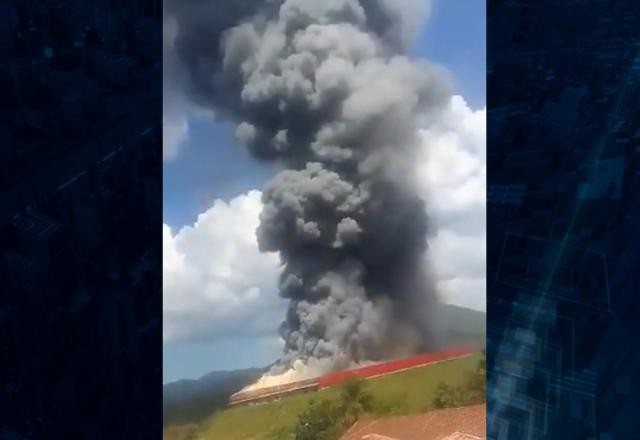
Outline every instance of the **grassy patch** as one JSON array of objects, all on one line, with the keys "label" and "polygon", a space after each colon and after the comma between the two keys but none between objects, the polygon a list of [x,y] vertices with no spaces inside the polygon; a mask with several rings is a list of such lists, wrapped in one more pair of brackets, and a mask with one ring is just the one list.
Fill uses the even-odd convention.
[{"label": "grassy patch", "polygon": [[[204,421],[195,432],[189,432],[192,437],[188,440],[285,440],[293,438],[290,434],[299,417],[309,406],[311,401],[334,400],[339,399],[340,387],[335,387],[317,392],[284,398],[278,401],[250,406],[234,408],[218,412]],[[469,371],[474,371],[481,356],[474,356],[448,361],[372,379],[366,382],[366,391],[374,398],[372,412],[382,414],[395,414],[418,413],[433,408],[433,402],[440,382],[454,387],[463,386],[468,377]]]}]

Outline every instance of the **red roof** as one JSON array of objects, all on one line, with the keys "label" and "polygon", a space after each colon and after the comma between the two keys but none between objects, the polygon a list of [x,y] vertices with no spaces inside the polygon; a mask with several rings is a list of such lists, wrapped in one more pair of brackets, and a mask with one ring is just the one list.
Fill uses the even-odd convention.
[{"label": "red roof", "polygon": [[410,369],[445,360],[466,356],[473,354],[477,350],[466,348],[455,348],[443,352],[429,353],[417,356],[359,368],[332,373],[324,376],[318,379],[319,388],[324,388],[336,385],[346,380],[358,377],[361,378],[369,378]]},{"label": "red roof", "polygon": [[230,397],[230,404],[242,404],[264,399],[282,397],[297,391],[306,391],[314,389],[321,389],[337,385],[349,379],[356,378],[371,378],[419,367],[438,362],[467,356],[476,352],[478,350],[467,348],[454,348],[441,352],[431,353],[358,368],[331,373],[320,378],[291,383],[249,391],[241,391]]}]

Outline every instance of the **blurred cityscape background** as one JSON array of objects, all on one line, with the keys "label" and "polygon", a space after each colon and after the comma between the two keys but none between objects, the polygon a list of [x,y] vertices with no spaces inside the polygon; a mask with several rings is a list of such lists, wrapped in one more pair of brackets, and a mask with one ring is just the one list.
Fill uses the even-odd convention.
[{"label": "blurred cityscape background", "polygon": [[[0,410],[0,439],[53,438],[48,432],[70,439],[159,438],[161,402],[161,220],[162,216],[161,89],[161,0],[47,1],[0,1],[0,130],[0,296],[0,357],[2,361],[1,402],[10,404]],[[149,406],[152,396],[157,396],[157,406]]]},{"label": "blurred cityscape background", "polygon": [[488,1],[488,30],[487,75],[488,98],[487,261],[488,439],[601,439],[638,438],[638,381],[640,358],[637,354],[640,304],[637,279],[640,214],[640,107],[640,3],[631,1],[583,0],[566,2]]}]

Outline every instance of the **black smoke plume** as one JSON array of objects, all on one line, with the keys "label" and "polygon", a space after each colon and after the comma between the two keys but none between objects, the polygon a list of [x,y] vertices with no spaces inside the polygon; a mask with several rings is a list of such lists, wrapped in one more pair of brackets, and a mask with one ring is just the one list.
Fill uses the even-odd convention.
[{"label": "black smoke plume", "polygon": [[436,300],[434,283],[423,261],[430,227],[425,205],[414,189],[412,165],[417,144],[417,118],[444,107],[450,95],[447,82],[437,67],[411,60],[406,54],[413,19],[420,13],[421,0],[243,0],[223,1],[165,0],[165,26],[174,32],[166,52],[165,87],[187,95],[192,102],[236,123],[236,136],[257,159],[280,162],[284,169],[263,189],[264,206],[257,235],[261,251],[278,251],[283,263],[279,293],[291,303],[280,332],[287,346],[275,374],[291,367],[295,361],[322,360],[334,368],[341,363],[375,360],[391,355],[398,344],[410,350],[430,349],[438,344],[438,328],[433,311]]}]

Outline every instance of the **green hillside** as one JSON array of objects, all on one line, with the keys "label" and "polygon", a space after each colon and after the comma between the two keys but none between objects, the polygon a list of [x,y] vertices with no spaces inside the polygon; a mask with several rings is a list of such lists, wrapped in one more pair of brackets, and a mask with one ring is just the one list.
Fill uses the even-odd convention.
[{"label": "green hillside", "polygon": [[446,333],[448,336],[448,345],[455,346],[468,346],[481,348],[485,346],[486,330],[486,314],[483,312],[446,304],[439,304],[439,313],[445,328]]},{"label": "green hillside", "polygon": [[252,369],[217,372],[212,372],[196,380],[182,380],[168,384],[163,387],[163,426],[193,425],[198,423],[215,411],[226,408],[228,400],[231,395],[259,378],[267,369]]},{"label": "green hillside", "polygon": [[[285,398],[279,401],[256,405],[229,409],[215,413],[198,425],[166,427],[164,440],[274,440],[285,438],[280,433],[295,424],[298,416],[307,406],[310,401],[336,397],[340,388],[333,388],[327,390]],[[462,384],[470,370],[474,369],[481,356],[474,356],[448,361],[391,375],[376,378],[366,382],[367,390],[377,402],[396,413],[414,413],[423,412],[431,407],[437,386],[441,382],[456,386]]]}]

